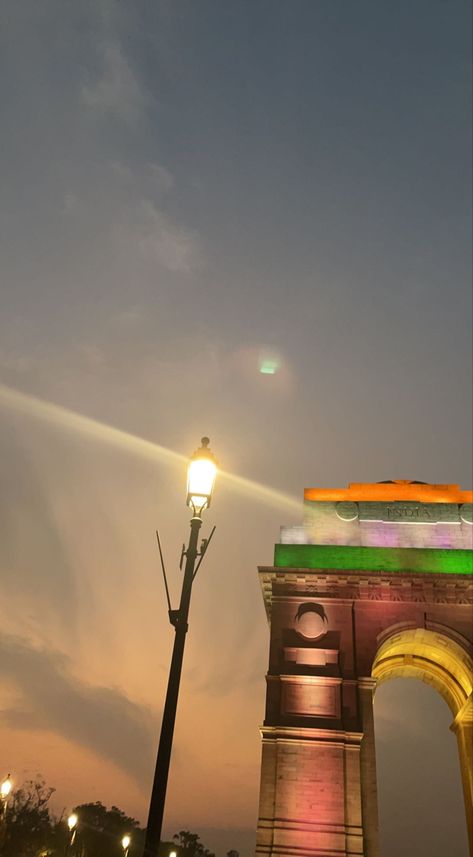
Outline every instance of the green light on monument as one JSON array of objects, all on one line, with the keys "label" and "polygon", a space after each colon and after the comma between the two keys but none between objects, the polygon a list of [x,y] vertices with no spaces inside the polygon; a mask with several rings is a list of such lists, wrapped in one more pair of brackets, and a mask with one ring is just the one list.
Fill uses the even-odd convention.
[{"label": "green light on monument", "polygon": [[274,566],[278,567],[327,569],[349,571],[395,572],[460,574],[471,575],[473,571],[473,559],[472,552],[466,549],[396,548],[370,547],[335,545],[309,545],[275,544]]}]

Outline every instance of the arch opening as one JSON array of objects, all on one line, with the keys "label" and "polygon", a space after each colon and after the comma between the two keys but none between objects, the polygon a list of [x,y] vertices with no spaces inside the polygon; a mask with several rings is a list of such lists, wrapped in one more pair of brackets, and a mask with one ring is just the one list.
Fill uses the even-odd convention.
[{"label": "arch opening", "polygon": [[441,694],[449,706],[455,719],[473,693],[473,660],[469,652],[457,642],[444,634],[422,628],[402,630],[391,635],[381,643],[373,663],[372,674],[378,684],[394,677],[415,677],[432,686]]},{"label": "arch opening", "polygon": [[373,663],[372,675],[378,685],[392,678],[416,678],[435,689],[443,698],[449,707],[453,718],[450,728],[456,735],[457,739],[470,847],[470,853],[473,857],[473,661],[470,651],[452,636],[425,628],[397,629],[382,640]]},{"label": "arch opening", "polygon": [[379,807],[379,857],[468,857],[468,845],[464,814],[461,775],[455,737],[449,729],[451,714],[443,698],[429,685],[412,678],[397,678],[385,682],[377,689],[374,711],[378,803]]}]

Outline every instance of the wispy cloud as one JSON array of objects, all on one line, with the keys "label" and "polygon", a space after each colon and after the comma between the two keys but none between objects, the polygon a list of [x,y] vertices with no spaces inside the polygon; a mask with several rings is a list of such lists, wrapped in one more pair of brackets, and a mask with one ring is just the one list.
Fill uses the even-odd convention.
[{"label": "wispy cloud", "polygon": [[171,221],[166,214],[155,205],[151,200],[142,199],[137,208],[137,241],[141,253],[152,262],[160,263],[167,269],[174,272],[188,273],[197,265],[199,254],[196,235],[192,232]]},{"label": "wispy cloud", "polygon": [[149,98],[145,88],[139,81],[117,38],[110,38],[100,43],[98,51],[101,67],[97,76],[81,87],[80,93],[83,104],[90,109],[110,115],[130,123],[134,122],[143,111]]},{"label": "wispy cloud", "polygon": [[46,731],[58,734],[77,743],[114,763],[138,781],[148,775],[152,757],[152,729],[154,721],[148,709],[133,702],[118,688],[89,685],[74,676],[69,658],[54,649],[34,647],[24,639],[3,634],[0,637],[0,679],[15,691],[16,701],[0,711],[0,721],[17,729]]},{"label": "wispy cloud", "polygon": [[159,164],[153,163],[149,165],[149,171],[155,186],[158,191],[166,192],[170,190],[174,187],[174,177],[171,172],[167,168]]},{"label": "wispy cloud", "polygon": [[199,237],[196,232],[176,222],[157,204],[149,198],[135,198],[127,201],[122,207],[118,218],[112,226],[112,240],[118,254],[124,254],[129,265],[132,259],[154,272],[159,268],[173,273],[188,274],[200,266],[202,259],[202,251]]}]

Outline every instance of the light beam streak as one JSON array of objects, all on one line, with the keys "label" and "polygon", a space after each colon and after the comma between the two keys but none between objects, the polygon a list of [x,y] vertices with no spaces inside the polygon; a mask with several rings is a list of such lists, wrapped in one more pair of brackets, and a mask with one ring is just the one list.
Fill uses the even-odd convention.
[{"label": "light beam streak", "polygon": [[[187,466],[188,456],[165,447],[143,438],[81,414],[61,406],[18,391],[0,383],[0,404],[26,416],[81,434],[95,441],[105,443],[132,454],[155,462],[172,463]],[[239,492],[250,496],[255,500],[265,505],[275,506],[300,515],[303,503],[292,496],[256,482],[226,471],[219,471],[219,478],[229,483]]]}]

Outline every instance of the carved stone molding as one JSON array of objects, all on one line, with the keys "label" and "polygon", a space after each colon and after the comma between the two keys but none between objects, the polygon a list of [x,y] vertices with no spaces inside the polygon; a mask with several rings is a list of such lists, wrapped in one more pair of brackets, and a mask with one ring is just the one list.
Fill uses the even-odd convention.
[{"label": "carved stone molding", "polygon": [[335,570],[294,569],[260,566],[258,571],[267,613],[269,618],[274,597],[306,594],[312,597],[350,601],[358,600],[436,604],[473,604],[473,578],[460,574],[425,573],[421,574],[394,572],[390,574],[385,572],[348,573]]}]

